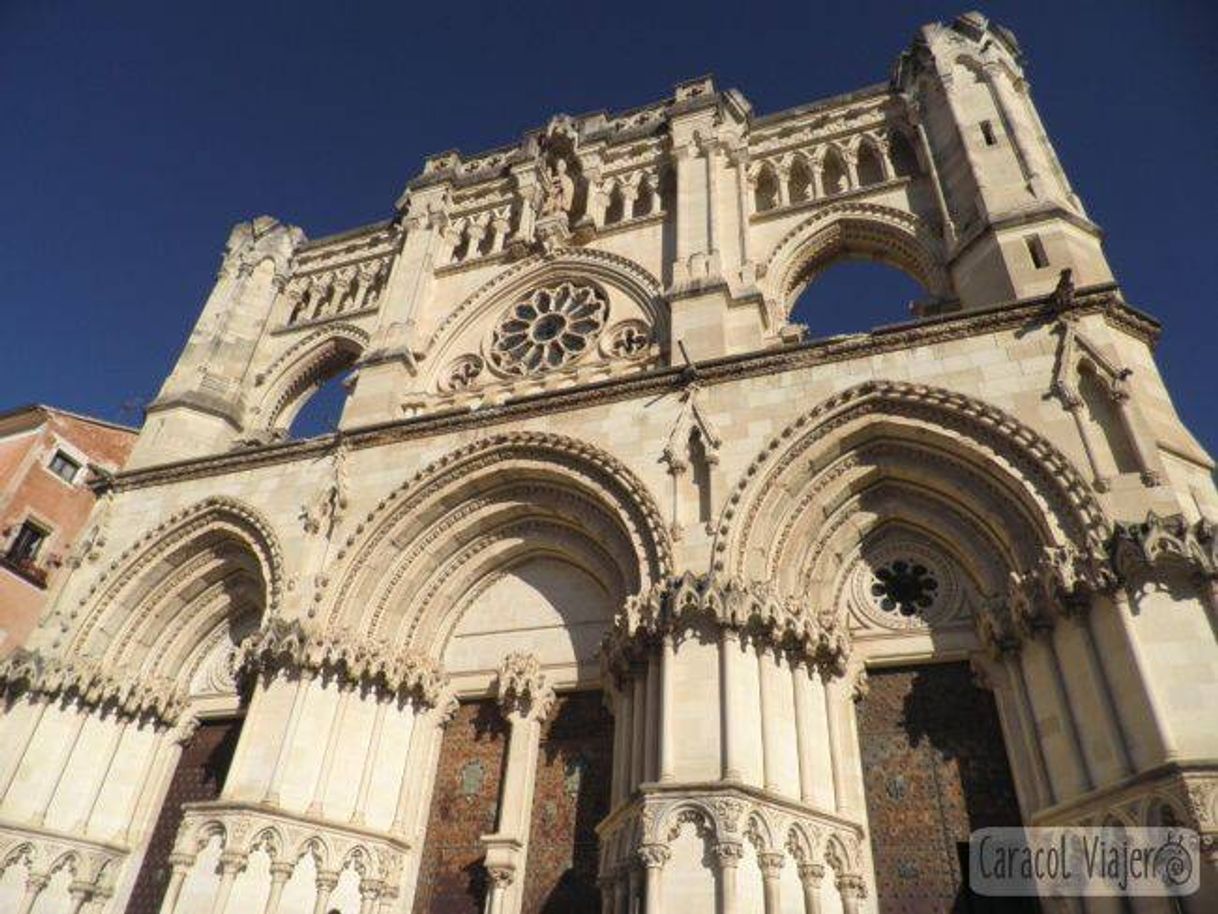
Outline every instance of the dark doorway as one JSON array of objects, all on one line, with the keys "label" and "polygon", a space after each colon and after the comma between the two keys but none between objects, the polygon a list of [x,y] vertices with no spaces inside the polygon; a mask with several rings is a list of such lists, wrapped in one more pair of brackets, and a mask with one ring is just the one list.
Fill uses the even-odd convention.
[{"label": "dark doorway", "polygon": [[602,908],[597,882],[598,848],[595,826],[608,814],[611,782],[613,719],[604,706],[601,692],[581,692],[560,696],[542,732],[533,806],[521,914],[597,914]]},{"label": "dark doorway", "polygon": [[233,757],[242,724],[242,719],[203,721],[183,751],[172,779],[126,909],[127,914],[158,914],[170,874],[169,858],[183,817],[183,803],[214,800],[219,797]]},{"label": "dark doorway", "polygon": [[934,912],[1035,912],[1035,900],[986,898],[972,894],[967,887],[967,844],[970,831],[983,827],[1020,825],[1020,815],[993,694],[976,686],[967,663],[949,663],[869,671],[869,690],[858,711],[859,733],[872,847],[875,862],[879,908],[882,914],[920,914]]},{"label": "dark doorway", "polygon": [[413,909],[416,914],[482,914],[487,890],[487,876],[482,862],[486,851],[479,837],[495,832],[507,744],[508,728],[494,699],[464,702],[445,729],[436,774]]}]

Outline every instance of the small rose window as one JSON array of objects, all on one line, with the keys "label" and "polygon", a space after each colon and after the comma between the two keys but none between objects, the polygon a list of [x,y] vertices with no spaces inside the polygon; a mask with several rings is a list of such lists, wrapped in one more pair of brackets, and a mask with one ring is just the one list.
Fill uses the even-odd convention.
[{"label": "small rose window", "polygon": [[608,314],[608,304],[602,293],[594,287],[566,282],[553,287],[538,289],[506,311],[493,333],[490,357],[495,367],[504,373],[528,375],[559,367],[576,359],[589,349],[605,325]]},{"label": "small rose window", "polygon": [[914,560],[898,559],[875,571],[870,591],[880,610],[908,617],[919,615],[934,604],[939,585],[936,575],[925,565]]}]

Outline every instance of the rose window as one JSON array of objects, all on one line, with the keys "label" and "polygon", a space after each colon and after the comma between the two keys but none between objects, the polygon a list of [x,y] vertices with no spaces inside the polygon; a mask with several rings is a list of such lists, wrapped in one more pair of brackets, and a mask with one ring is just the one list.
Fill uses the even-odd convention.
[{"label": "rose window", "polygon": [[559,367],[576,359],[589,349],[605,325],[608,314],[608,304],[602,293],[592,286],[577,285],[567,282],[556,286],[537,290],[510,308],[501,319],[493,334],[490,356],[495,367],[503,372],[514,374],[531,374]]},{"label": "rose window", "polygon": [[908,617],[918,615],[933,605],[939,589],[939,583],[935,574],[925,565],[913,560],[897,559],[875,571],[870,591],[879,608],[887,613],[896,613]]}]

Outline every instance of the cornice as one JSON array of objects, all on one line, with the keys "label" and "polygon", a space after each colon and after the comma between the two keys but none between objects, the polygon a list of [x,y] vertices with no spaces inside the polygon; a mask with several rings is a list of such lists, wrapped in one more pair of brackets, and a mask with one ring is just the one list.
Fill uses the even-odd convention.
[{"label": "cornice", "polygon": [[[807,367],[865,358],[873,355],[1003,332],[1057,319],[1061,312],[1054,294],[1037,298],[998,304],[983,310],[960,312],[876,328],[868,333],[806,342],[706,361],[697,365],[700,383],[705,387]],[[353,450],[450,432],[498,425],[526,418],[665,393],[685,385],[685,367],[668,367],[596,382],[574,388],[540,392],[474,410],[452,409],[347,429],[342,433]],[[112,487],[119,492],[271,466],[324,454],[333,446],[333,434],[303,441],[278,442],[116,474]],[[1114,283],[1078,290],[1070,313],[1077,315],[1102,314],[1109,323],[1152,346],[1161,329],[1157,321],[1125,303]]]}]

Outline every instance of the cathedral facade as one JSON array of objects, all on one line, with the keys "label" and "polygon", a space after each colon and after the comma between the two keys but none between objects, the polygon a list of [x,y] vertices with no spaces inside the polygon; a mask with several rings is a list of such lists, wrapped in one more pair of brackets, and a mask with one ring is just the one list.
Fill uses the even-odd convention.
[{"label": "cathedral facade", "polygon": [[[1210,459],[1178,418],[1153,359],[1158,323],[1126,302],[1036,111],[1014,36],[976,13],[921,29],[886,83],[770,115],[706,77],[679,85],[664,101],[617,114],[561,116],[496,151],[429,157],[386,221],[317,240],[268,216],[235,226],[197,326],[149,412],[129,464],[104,493],[37,630],[0,668],[0,909],[26,914],[404,914],[408,912],[826,914],[950,910],[965,890],[961,847],[972,829],[997,824],[1176,824],[1201,831],[1207,852],[1200,896],[1134,900],[1136,911],[1214,910],[1218,791],[1218,503]],[[814,340],[790,316],[803,288],[843,258],[878,259],[925,287],[911,319],[869,332]],[[337,432],[297,441],[287,433],[308,396],[335,375],[348,378]],[[1045,900],[1063,910],[1119,909]]]}]

